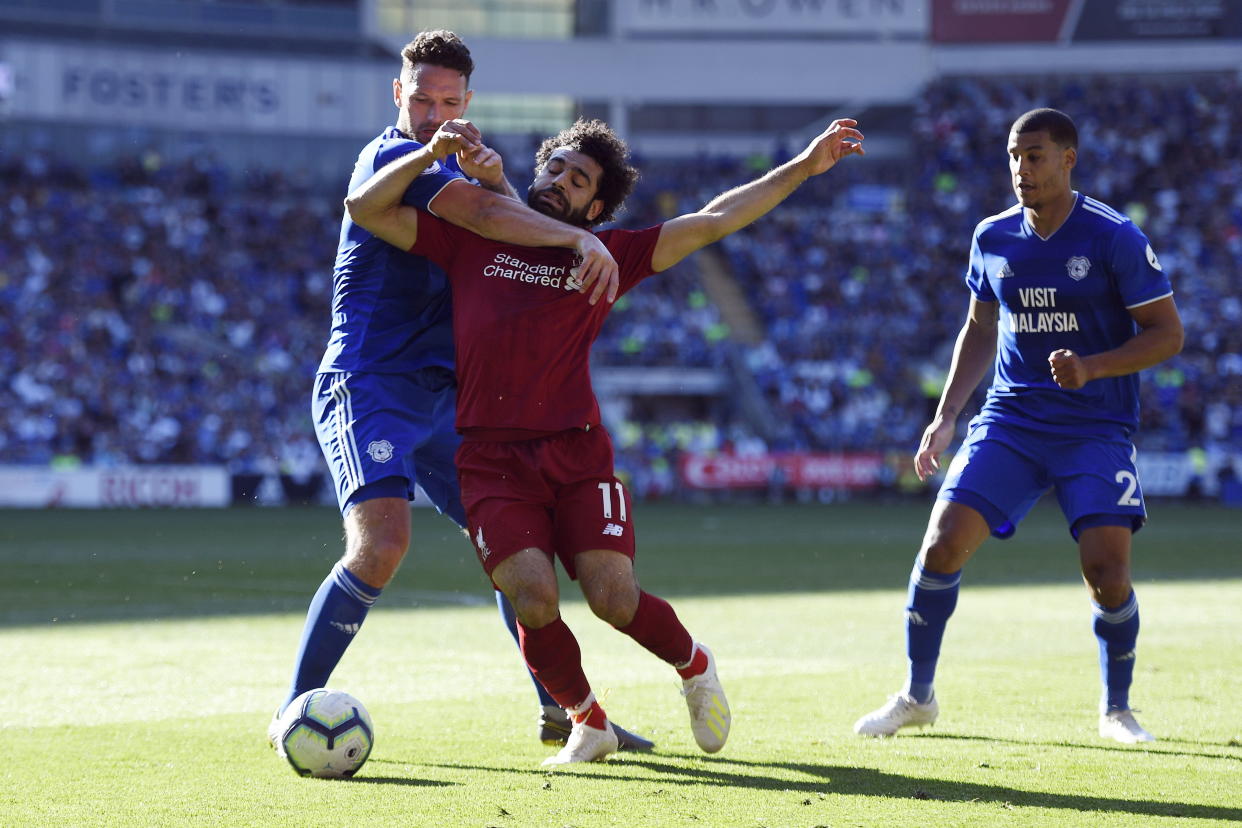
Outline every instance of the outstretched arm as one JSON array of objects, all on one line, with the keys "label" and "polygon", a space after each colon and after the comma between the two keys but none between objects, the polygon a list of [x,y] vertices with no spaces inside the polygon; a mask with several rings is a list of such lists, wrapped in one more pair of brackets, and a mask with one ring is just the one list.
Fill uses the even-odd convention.
[{"label": "outstretched arm", "polygon": [[972,296],[967,319],[956,341],[950,369],[934,420],[925,429],[913,463],[920,480],[925,480],[939,468],[939,456],[949,447],[955,432],[957,419],[972,394],[983,378],[995,357],[999,306],[997,302],[983,302]]},{"label": "outstretched arm", "polygon": [[852,154],[863,154],[862,133],[852,127],[858,123],[851,119],[839,119],[834,121],[795,158],[757,179],[718,196],[697,212],[674,218],[664,224],[652,258],[653,269],[658,272],[667,269],[692,253],[751,223],[774,208],[807,179],[825,172],[841,159]]},{"label": "outstretched arm", "polygon": [[[607,287],[617,285],[618,269],[615,261],[598,237],[587,231],[538,213],[512,199],[463,182],[449,184],[433,201],[437,214],[446,220],[492,240],[529,246],[562,247],[576,249],[582,259],[575,275],[580,283],[595,282],[592,305]],[[434,162],[455,152],[476,153],[483,146],[477,129],[466,120],[447,121],[427,145],[384,167],[346,198],[345,206],[352,220],[386,242],[407,251],[417,240],[418,211],[400,202],[411,182]]]},{"label": "outstretched arm", "polygon": [[1071,390],[1081,388],[1088,382],[1095,379],[1128,375],[1153,366],[1168,359],[1181,351],[1184,338],[1183,326],[1173,298],[1169,297],[1131,309],[1131,315],[1140,329],[1139,333],[1117,348],[1083,357],[1068,349],[1059,349],[1052,352],[1048,358],[1053,379],[1060,387]]}]

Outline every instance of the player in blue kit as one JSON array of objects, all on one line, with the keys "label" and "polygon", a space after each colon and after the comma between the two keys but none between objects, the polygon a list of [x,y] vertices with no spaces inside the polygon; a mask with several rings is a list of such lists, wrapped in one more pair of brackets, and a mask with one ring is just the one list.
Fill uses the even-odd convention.
[{"label": "player in blue kit", "polygon": [[[1169,281],[1143,232],[1127,218],[1106,205],[1071,189],[1070,178],[1077,156],[1077,131],[1070,117],[1054,109],[1036,109],[1017,118],[1009,136],[1010,173],[1019,204],[980,223],[974,232],[966,281],[972,293],[967,320],[958,337],[947,382],[935,417],[926,429],[914,461],[920,479],[930,476],[955,435],[957,417],[995,358],[995,375],[981,411],[970,423],[967,438],[949,466],[910,579],[906,620],[909,672],[905,689],[854,725],[858,734],[890,736],[903,727],[933,724],[940,709],[932,686],[946,624],[956,605],[962,567],[991,533],[1005,539],[1043,493],[1053,488],[1080,551],[1081,570],[1090,594],[1104,688],[1099,721],[1099,735],[1125,743],[1154,741],[1134,718],[1129,702],[1139,624],[1138,605],[1130,580],[1131,536],[1146,520],[1131,437],[1138,424],[1138,373],[1179,353],[1184,335]],[[1023,623],[1020,606],[1008,619],[997,619],[997,629]]]},{"label": "player in blue kit", "polygon": [[[460,440],[454,429],[456,391],[450,296],[444,272],[425,259],[389,246],[344,216],[335,266],[331,335],[313,387],[313,411],[317,436],[331,471],[345,527],[345,551],[311,601],[289,691],[276,714],[305,690],[324,686],[407,551],[411,533],[410,504],[418,483],[438,510],[461,527],[466,524],[453,459]],[[594,304],[606,291],[611,302],[617,287],[617,264],[595,235],[528,209],[505,178],[499,155],[482,144],[459,164],[456,155],[430,168],[409,187],[403,201],[494,240],[540,246],[574,248],[582,259],[576,276]],[[361,151],[348,187],[351,193],[383,166],[423,146],[445,122],[463,116],[472,94],[467,85],[474,65],[467,47],[453,32],[423,32],[403,49],[401,76],[392,82],[398,120]],[[571,731],[568,717],[536,681],[541,709],[540,738],[547,743],[563,743]],[[508,601],[497,591],[499,612],[517,642],[516,619]],[[618,729],[625,748],[650,749],[651,742]]]}]

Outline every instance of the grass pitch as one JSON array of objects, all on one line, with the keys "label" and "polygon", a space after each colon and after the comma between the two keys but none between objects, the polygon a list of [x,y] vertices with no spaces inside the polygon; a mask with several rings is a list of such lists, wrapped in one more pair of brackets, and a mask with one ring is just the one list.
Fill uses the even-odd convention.
[{"label": "grass pitch", "polygon": [[643,505],[638,510],[640,577],[647,589],[671,599],[690,630],[714,647],[735,717],[730,743],[720,755],[706,757],[694,746],[673,672],[570,599],[563,614],[582,642],[588,674],[613,719],[658,741],[657,751],[549,772],[538,765],[551,751],[536,741],[534,698],[469,547],[442,518],[416,511],[415,549],[331,681],[365,701],[376,723],[376,747],[360,778],[344,782],[300,779],[265,746],[264,728],[287,683],[307,601],[340,551],[340,521],[331,510],[0,512],[0,658],[11,692],[0,713],[0,825],[551,826],[1223,825],[1242,821],[1242,722],[1234,691],[1242,671],[1242,512],[1155,503],[1152,524],[1137,536],[1134,571],[1144,620],[1133,697],[1157,744],[1130,748],[1095,736],[1098,669],[1087,601],[1076,571],[1076,551],[1055,509],[1038,508],[1012,541],[988,543],[967,569],[959,607],[947,634],[937,686],[943,709],[936,727],[888,740],[860,740],[850,725],[901,685],[904,671],[902,617],[905,583],[928,509],[921,504],[714,508]]}]

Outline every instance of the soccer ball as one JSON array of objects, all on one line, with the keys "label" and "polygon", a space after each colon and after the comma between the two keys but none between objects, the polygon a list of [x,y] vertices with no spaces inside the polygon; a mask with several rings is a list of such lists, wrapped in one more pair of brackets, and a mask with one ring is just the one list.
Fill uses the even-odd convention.
[{"label": "soccer ball", "polygon": [[369,757],[373,744],[373,726],[368,712],[356,698],[344,692],[323,688],[308,690],[289,703],[275,728],[277,750],[300,775],[322,778],[340,778],[353,776]]}]

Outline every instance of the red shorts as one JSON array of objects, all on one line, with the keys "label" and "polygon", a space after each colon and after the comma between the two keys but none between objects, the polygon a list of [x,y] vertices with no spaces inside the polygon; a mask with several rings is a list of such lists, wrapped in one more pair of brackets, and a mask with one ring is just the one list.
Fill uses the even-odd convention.
[{"label": "red shorts", "polygon": [[456,462],[469,533],[481,564],[489,576],[500,562],[520,551],[532,547],[559,558],[572,579],[576,577],[573,559],[578,552],[601,549],[617,551],[633,559],[635,546],[630,495],[614,475],[612,445],[605,429],[598,427],[587,430],[572,430],[533,440],[514,442],[465,441],[457,449]]}]

